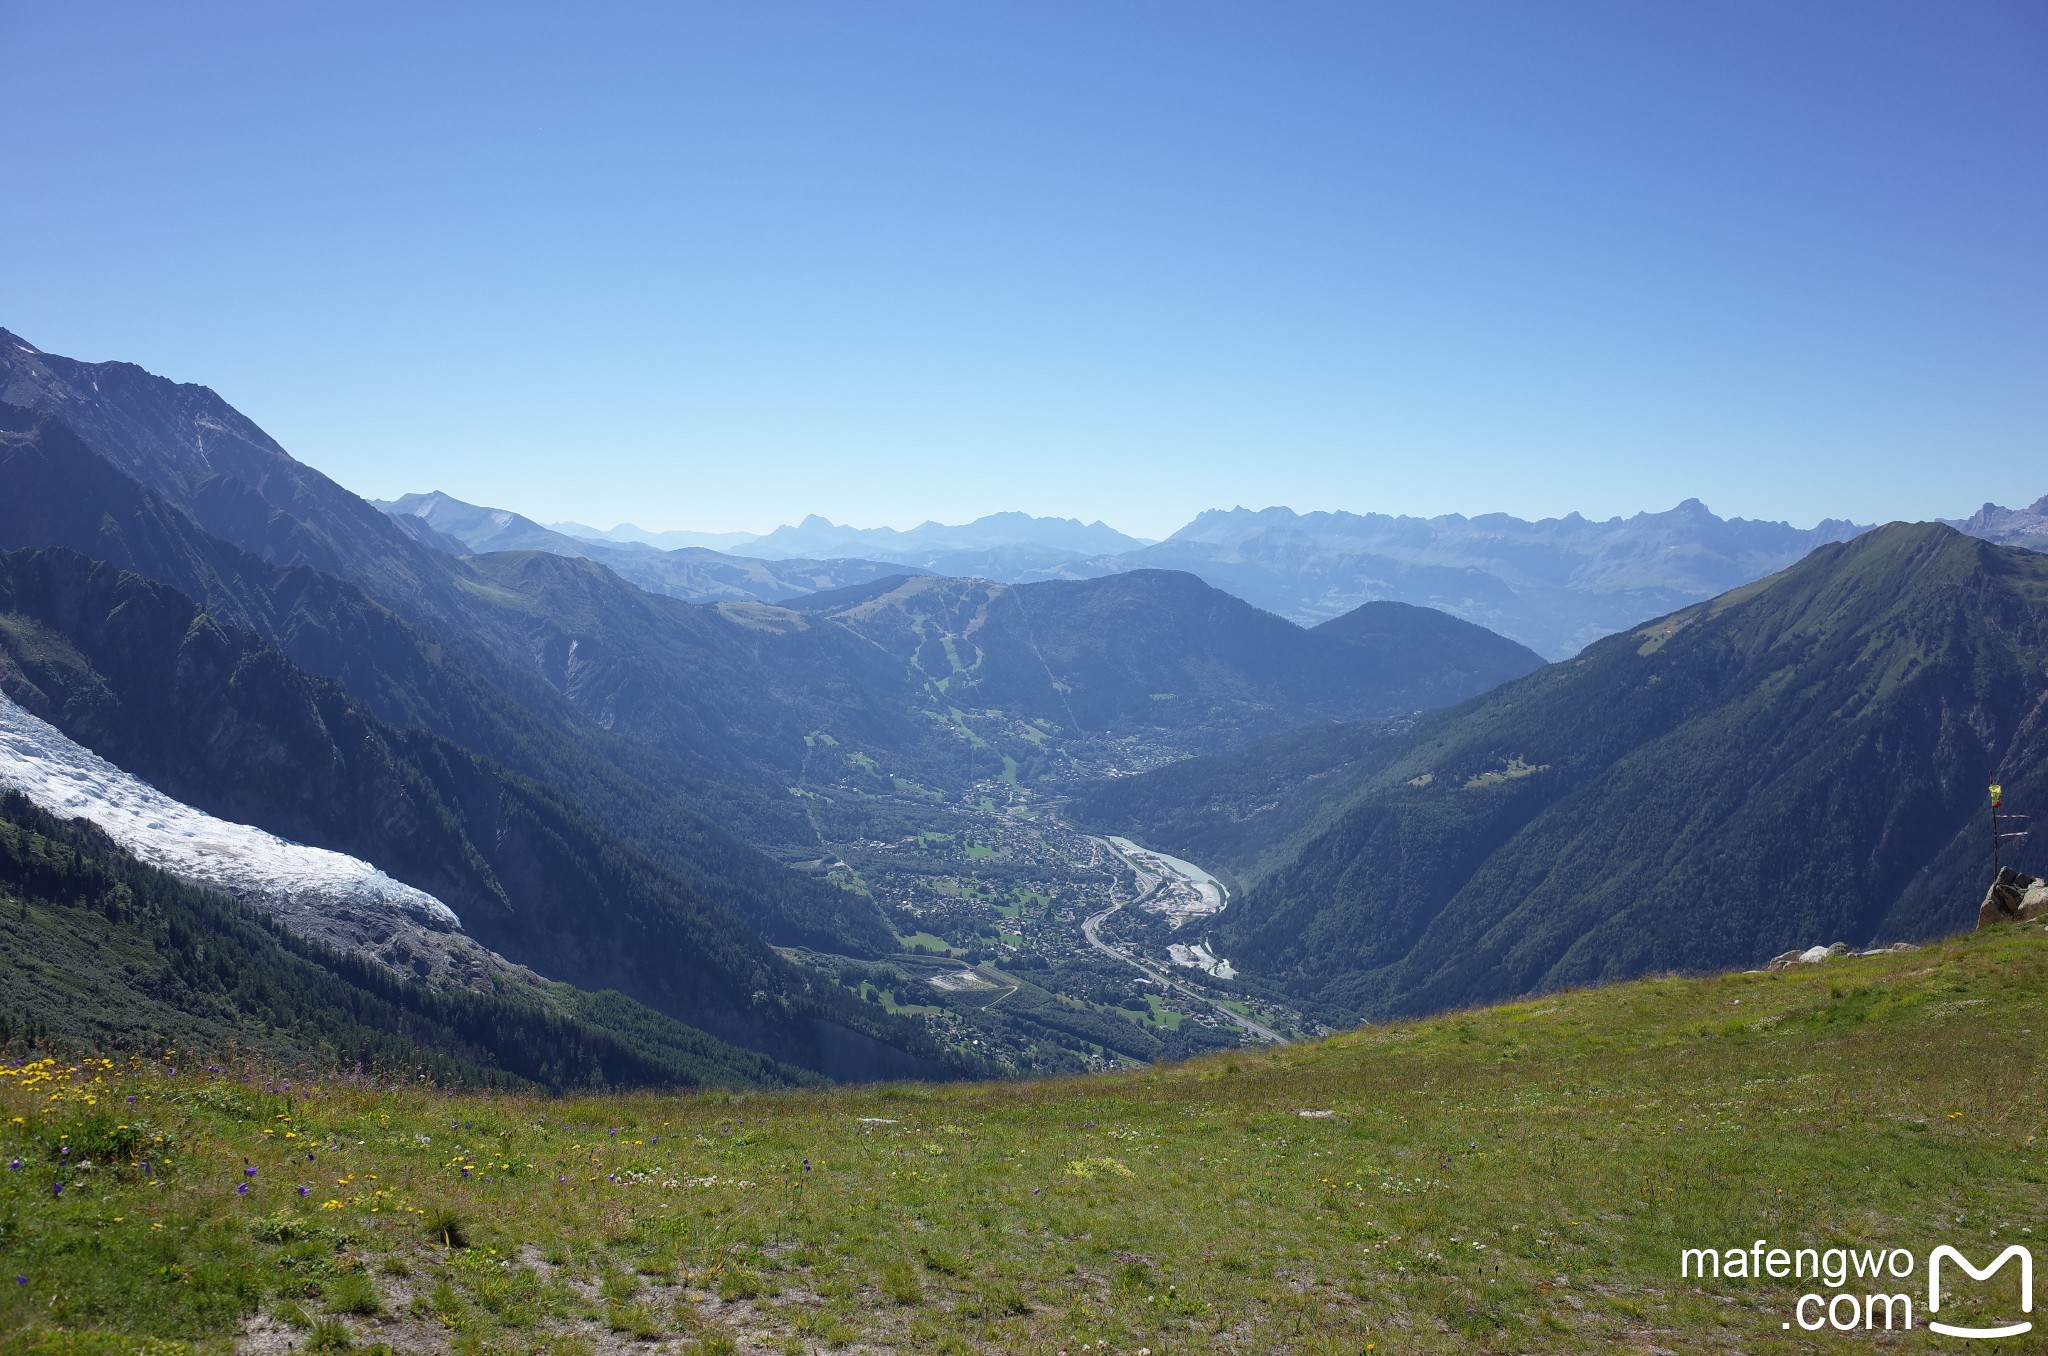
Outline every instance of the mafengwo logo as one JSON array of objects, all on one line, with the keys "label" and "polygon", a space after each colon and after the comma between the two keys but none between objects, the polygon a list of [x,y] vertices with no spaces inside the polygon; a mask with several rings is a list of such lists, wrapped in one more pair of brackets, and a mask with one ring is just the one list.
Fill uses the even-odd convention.
[{"label": "mafengwo logo", "polygon": [[[1781,1248],[1759,1238],[1748,1249],[1681,1249],[1682,1279],[1810,1280],[1820,1287],[1797,1296],[1783,1328],[1808,1331],[1913,1330],[1919,1317],[1933,1333],[1964,1339],[2000,1339],[2032,1331],[2033,1299],[2033,1257],[2026,1245],[2010,1244],[1980,1267],[1954,1245],[1936,1245],[1922,1262],[1910,1249]],[[1973,1298],[1972,1309],[2016,1315],[2005,1322],[1972,1316],[1970,1323],[1954,1321]],[[1915,1296],[1923,1269],[1925,1309],[1916,1313]],[[2016,1312],[2011,1283],[2000,1274],[2017,1275]],[[1974,1295],[1966,1282],[1982,1283]]]}]

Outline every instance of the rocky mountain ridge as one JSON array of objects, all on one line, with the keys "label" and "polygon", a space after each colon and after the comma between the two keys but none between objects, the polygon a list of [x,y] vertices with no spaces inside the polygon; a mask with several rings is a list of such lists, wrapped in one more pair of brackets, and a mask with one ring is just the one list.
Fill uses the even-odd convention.
[{"label": "rocky mountain ridge", "polygon": [[2048,494],[2022,509],[2012,509],[1986,502],[1976,513],[1965,519],[1943,521],[1967,534],[1994,542],[2037,550],[2048,550]]}]

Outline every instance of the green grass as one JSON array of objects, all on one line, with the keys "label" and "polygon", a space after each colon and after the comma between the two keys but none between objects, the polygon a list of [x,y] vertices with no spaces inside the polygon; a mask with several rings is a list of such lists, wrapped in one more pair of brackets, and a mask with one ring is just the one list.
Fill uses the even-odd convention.
[{"label": "green grass", "polygon": [[[1024,1084],[566,1097],[465,1094],[346,1077],[273,1085],[256,1069],[211,1074],[170,1059],[31,1064],[0,1077],[0,1158],[24,1163],[0,1178],[0,1349],[45,1352],[225,1350],[245,1321],[272,1323],[296,1344],[523,1352],[613,1349],[621,1341],[661,1350],[1079,1351],[1152,1352],[1869,1351],[1870,1339],[1786,1331],[1794,1283],[1680,1280],[1678,1249],[1694,1246],[1959,1246],[1972,1255],[2048,1230],[2040,1040],[2048,1034],[2048,934],[2015,928],[1902,954],[1754,975],[1641,981],[1139,1072]],[[1922,1327],[1886,1349],[1939,1346]]]}]

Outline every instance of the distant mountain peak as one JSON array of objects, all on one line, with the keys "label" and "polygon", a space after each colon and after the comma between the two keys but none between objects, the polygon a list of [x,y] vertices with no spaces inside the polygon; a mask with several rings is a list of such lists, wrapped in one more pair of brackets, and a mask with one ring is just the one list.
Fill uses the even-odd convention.
[{"label": "distant mountain peak", "polygon": [[2048,496],[2044,496],[2025,508],[2015,510],[1988,501],[1968,519],[1944,520],[1948,525],[1971,535],[2002,544],[2019,546],[2035,550],[2048,550]]}]

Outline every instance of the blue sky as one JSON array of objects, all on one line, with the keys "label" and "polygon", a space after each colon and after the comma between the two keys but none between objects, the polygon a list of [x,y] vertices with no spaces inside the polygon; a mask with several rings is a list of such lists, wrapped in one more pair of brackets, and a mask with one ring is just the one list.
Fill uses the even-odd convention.
[{"label": "blue sky", "polygon": [[306,460],[373,496],[434,488],[548,519],[758,531],[809,512],[875,526],[1023,508],[1163,535],[1205,507],[1239,504],[1402,512],[1627,513],[1698,495],[1720,512],[1795,519],[1947,516],[2048,494],[2048,9],[2036,3],[996,3],[313,5],[0,2],[0,60],[10,107],[0,245],[0,322],[46,348],[211,384]]}]

